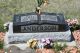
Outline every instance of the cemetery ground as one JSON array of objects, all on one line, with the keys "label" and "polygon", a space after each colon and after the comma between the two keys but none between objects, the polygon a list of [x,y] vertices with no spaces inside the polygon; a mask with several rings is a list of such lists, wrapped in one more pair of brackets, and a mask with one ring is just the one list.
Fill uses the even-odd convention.
[{"label": "cemetery ground", "polygon": [[[0,23],[10,21],[8,20],[12,20],[12,18],[13,14],[17,14],[22,13],[31,12],[35,11],[36,3],[34,0],[22,0],[24,1],[20,0],[6,0],[8,1],[2,0],[4,1],[0,0],[0,21],[3,21],[1,22]],[[49,3],[48,7],[44,7],[46,8],[42,7],[42,11],[45,12],[53,12],[60,13],[58,12],[63,13],[65,14],[63,15],[67,15],[64,17],[69,18],[79,18],[79,20],[80,23],[80,19],[79,16],[80,18],[80,0],[50,0],[50,5]],[[80,53],[79,49],[80,51],[79,47],[80,49],[80,30],[74,30],[76,31],[72,32],[76,42],[77,46],[78,47],[72,46],[67,46],[66,48],[62,49],[63,48],[58,46],[57,49],[57,50],[61,50],[57,53]],[[0,32],[0,53],[4,53],[3,44],[4,37],[4,33],[2,32]],[[54,48],[53,51],[51,48],[50,50],[46,49],[45,51],[45,48],[43,52],[45,53],[46,52],[47,53],[48,51],[52,51],[52,53],[56,53],[55,52]],[[20,53],[20,51],[18,52],[17,50],[17,53]],[[41,50],[37,50],[38,52]],[[25,50],[24,53],[26,52]],[[14,53],[16,53],[15,51]],[[68,52],[69,51],[71,52]]]},{"label": "cemetery ground", "polygon": [[[36,53],[40,53],[41,51],[43,51],[43,53],[80,53],[80,29],[77,30],[75,30],[72,32],[73,36],[75,38],[75,41],[77,46],[67,46],[65,47],[64,45],[63,47],[59,46],[57,44],[56,49],[53,48],[53,49],[37,49],[35,50],[36,51]],[[4,49],[3,49],[3,41],[4,41],[4,36],[5,36],[5,33],[2,32],[0,32],[0,53],[4,53]],[[12,53],[29,53],[29,52],[32,53],[34,50],[32,51],[30,49],[29,50],[21,50],[19,48],[16,47],[12,47],[15,52]],[[73,22],[71,21],[69,22],[69,24],[74,24],[75,23],[74,21]],[[69,20],[68,20],[69,21]],[[73,22],[74,22],[74,23]],[[31,52],[30,51],[31,51]]]}]

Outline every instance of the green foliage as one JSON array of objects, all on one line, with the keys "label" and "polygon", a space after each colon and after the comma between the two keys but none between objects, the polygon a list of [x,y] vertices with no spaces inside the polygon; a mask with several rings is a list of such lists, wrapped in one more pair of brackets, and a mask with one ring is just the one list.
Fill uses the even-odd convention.
[{"label": "green foliage", "polygon": [[70,29],[72,32],[76,30],[79,30],[80,29],[80,25],[76,24],[77,25],[72,25]]},{"label": "green foliage", "polygon": [[54,44],[53,48],[57,51],[63,50],[63,49],[67,47],[67,45],[65,44],[62,45],[57,43],[58,42],[54,43]]},{"label": "green foliage", "polygon": [[4,28],[3,25],[0,24],[0,32],[4,32]]},{"label": "green foliage", "polygon": [[5,32],[4,25],[3,27],[4,22],[0,19],[0,32]]},{"label": "green foliage", "polygon": [[0,49],[3,49],[3,42],[0,41]]},{"label": "green foliage", "polygon": [[38,4],[38,7],[42,7],[40,6],[45,2],[42,0],[37,0]]}]

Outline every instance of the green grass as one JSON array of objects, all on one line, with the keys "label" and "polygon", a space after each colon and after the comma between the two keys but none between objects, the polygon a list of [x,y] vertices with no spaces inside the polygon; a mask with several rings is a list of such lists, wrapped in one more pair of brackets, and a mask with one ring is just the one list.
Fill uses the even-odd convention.
[{"label": "green grass", "polygon": [[[12,19],[13,15],[16,14],[23,13],[34,12],[37,5],[37,0],[0,0],[0,18],[5,22]],[[63,13],[64,14],[66,18],[79,18],[80,16],[80,0],[49,0],[49,5],[47,7],[43,7],[42,5],[42,11],[45,12],[50,12],[59,13]],[[6,20],[5,21],[5,19],[6,19]]]},{"label": "green grass", "polygon": [[3,42],[0,41],[0,49],[3,49]]}]

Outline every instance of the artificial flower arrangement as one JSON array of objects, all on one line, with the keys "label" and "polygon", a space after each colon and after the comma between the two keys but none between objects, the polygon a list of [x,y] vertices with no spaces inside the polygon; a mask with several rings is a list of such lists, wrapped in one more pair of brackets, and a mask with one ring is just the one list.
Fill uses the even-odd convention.
[{"label": "artificial flower arrangement", "polygon": [[44,6],[47,6],[49,2],[49,0],[44,0]]},{"label": "artificial flower arrangement", "polygon": [[51,39],[49,38],[44,38],[39,40],[35,39],[31,39],[27,42],[27,46],[30,48],[35,49],[36,52],[34,53],[54,53],[56,52],[52,49],[48,49],[50,48],[54,45],[51,43],[53,43]]},{"label": "artificial flower arrangement", "polygon": [[70,25],[74,25],[79,24],[79,23],[78,19],[74,18],[76,19],[68,19],[65,21],[69,24],[68,25],[72,26]]},{"label": "artificial flower arrangement", "polygon": [[34,48],[51,48],[53,44],[53,41],[49,38],[44,38],[39,40],[35,39],[31,39],[28,41],[27,42],[27,47]]},{"label": "artificial flower arrangement", "polygon": [[48,38],[43,38],[45,39],[41,39],[41,43],[43,44],[43,48],[51,48],[53,44],[53,43],[52,39]]},{"label": "artificial flower arrangement", "polygon": [[29,39],[31,40],[27,41],[27,47],[34,49],[36,48],[38,41],[37,39]]},{"label": "artificial flower arrangement", "polygon": [[76,30],[79,30],[80,29],[80,25],[78,19],[74,18],[76,19],[67,19],[66,21],[70,27],[70,29],[72,32]]}]

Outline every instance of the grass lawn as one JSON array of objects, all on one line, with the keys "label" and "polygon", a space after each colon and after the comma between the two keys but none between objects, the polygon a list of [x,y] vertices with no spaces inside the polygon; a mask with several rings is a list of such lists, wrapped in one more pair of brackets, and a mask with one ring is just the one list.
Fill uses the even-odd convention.
[{"label": "grass lawn", "polygon": [[[34,12],[37,5],[37,0],[0,0],[0,20],[1,18],[4,22],[6,18],[6,21],[11,20],[13,16],[13,15],[17,13],[17,14],[22,13]],[[54,12],[59,13],[63,13],[64,14],[66,18],[79,18],[80,16],[80,2],[79,4],[80,0],[49,0],[49,5],[47,7],[43,7],[42,5],[42,11],[45,12],[52,12],[56,13]]]}]

